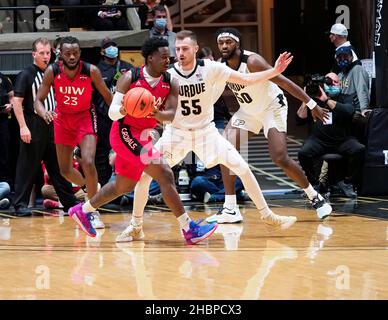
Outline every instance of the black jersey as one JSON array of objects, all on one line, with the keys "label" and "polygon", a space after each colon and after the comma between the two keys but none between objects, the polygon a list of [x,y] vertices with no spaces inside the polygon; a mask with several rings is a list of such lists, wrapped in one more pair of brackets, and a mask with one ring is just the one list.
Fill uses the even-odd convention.
[{"label": "black jersey", "polygon": [[[14,91],[15,98],[16,97],[24,98],[23,103],[24,111],[26,114],[30,114],[34,113],[34,108],[33,104],[37,94],[39,88],[42,83],[44,72],[39,67],[34,64],[32,64],[19,73],[16,79]],[[52,86],[48,95],[44,102],[44,106],[47,111],[55,111],[55,106],[54,91]]]}]

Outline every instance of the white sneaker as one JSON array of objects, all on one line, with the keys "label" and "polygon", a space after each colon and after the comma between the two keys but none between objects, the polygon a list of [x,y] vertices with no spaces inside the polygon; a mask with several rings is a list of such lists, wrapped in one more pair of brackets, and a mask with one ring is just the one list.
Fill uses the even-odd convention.
[{"label": "white sneaker", "polygon": [[103,222],[100,218],[100,213],[97,211],[95,211],[91,213],[92,218],[91,223],[94,229],[101,229],[105,228],[105,224]]},{"label": "white sneaker", "polygon": [[127,228],[120,234],[116,237],[116,242],[130,242],[135,240],[139,240],[143,239],[145,235],[144,234],[141,223],[139,226],[134,226],[131,222]]},{"label": "white sneaker", "polygon": [[281,231],[287,229],[297,221],[297,218],[294,216],[284,216],[278,215],[272,212],[266,216],[261,216],[261,220],[267,225],[273,227],[280,227]]},{"label": "white sneaker", "polygon": [[243,218],[241,214],[238,206],[234,206],[236,207],[232,210],[225,207],[219,210],[217,214],[211,216],[205,219],[207,223],[212,223],[217,222],[218,224],[227,223],[238,223],[243,221]]},{"label": "white sneaker", "polygon": [[327,202],[325,198],[323,198],[320,194],[316,194],[318,195],[311,200],[310,201],[312,205],[316,210],[317,215],[319,219],[324,219],[331,215],[332,209],[331,205]]}]

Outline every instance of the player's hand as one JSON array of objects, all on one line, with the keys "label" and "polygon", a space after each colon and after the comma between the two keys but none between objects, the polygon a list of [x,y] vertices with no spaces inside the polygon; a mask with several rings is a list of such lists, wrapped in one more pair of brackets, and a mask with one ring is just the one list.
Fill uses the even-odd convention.
[{"label": "player's hand", "polygon": [[285,70],[292,61],[293,60],[293,56],[290,55],[292,54],[288,52],[285,52],[281,53],[276,61],[274,68],[276,72],[280,74],[281,73]]},{"label": "player's hand", "polygon": [[43,118],[47,124],[50,124],[54,119],[57,115],[54,111],[46,111],[43,116]]},{"label": "player's hand", "polygon": [[13,106],[11,105],[13,104],[7,103],[9,104],[5,104],[5,108],[0,112],[2,113],[6,113],[6,114],[10,113],[11,110]]},{"label": "player's hand", "polygon": [[323,122],[325,122],[325,120],[329,120],[330,119],[329,115],[329,111],[326,109],[322,108],[317,105],[311,110],[311,111],[313,118],[316,121],[318,119],[322,121]]},{"label": "player's hand", "polygon": [[21,140],[25,143],[30,143],[31,141],[31,133],[27,126],[20,128],[20,134]]}]

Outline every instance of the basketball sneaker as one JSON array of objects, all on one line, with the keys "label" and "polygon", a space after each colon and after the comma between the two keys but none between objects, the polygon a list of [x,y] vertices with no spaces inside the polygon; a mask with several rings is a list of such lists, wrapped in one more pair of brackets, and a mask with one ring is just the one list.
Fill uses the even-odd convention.
[{"label": "basketball sneaker", "polygon": [[120,234],[116,237],[116,242],[130,242],[136,240],[140,240],[144,238],[144,233],[142,228],[142,224],[136,226],[131,222],[127,228]]},{"label": "basketball sneaker", "polygon": [[103,229],[105,228],[105,224],[104,223],[101,219],[100,217],[100,213],[97,211],[95,211],[91,213],[92,216],[91,223],[94,229]]},{"label": "basketball sneaker", "polygon": [[44,199],[43,204],[44,208],[48,209],[52,209],[59,208],[59,202],[54,200],[48,199]]},{"label": "basketball sneaker", "polygon": [[218,225],[216,223],[210,224],[200,225],[200,223],[204,220],[202,219],[197,222],[196,222],[192,220],[189,225],[189,229],[188,231],[182,230],[182,232],[187,244],[190,245],[198,243],[203,240],[204,240],[212,235],[215,230],[216,230]]},{"label": "basketball sneaker", "polygon": [[210,223],[214,223],[215,222],[220,224],[227,223],[238,223],[243,221],[243,218],[241,214],[238,206],[235,206],[233,210],[223,207],[217,212],[217,214],[211,216],[207,218],[206,217],[206,222]]},{"label": "basketball sneaker", "polygon": [[323,220],[329,216],[331,215],[332,209],[331,205],[327,202],[327,200],[318,193],[317,196],[316,196],[311,200],[310,201],[312,205],[316,211],[318,218]]},{"label": "basketball sneaker", "polygon": [[92,214],[83,212],[82,207],[83,203],[80,203],[75,206],[71,207],[68,211],[69,215],[79,226],[85,233],[91,237],[95,237],[96,235],[96,231],[92,225],[91,222],[92,218]]},{"label": "basketball sneaker", "polygon": [[283,230],[287,229],[297,221],[297,218],[294,216],[284,216],[278,215],[274,213],[271,210],[271,213],[265,216],[261,215],[261,220],[267,225],[273,227],[279,228]]}]

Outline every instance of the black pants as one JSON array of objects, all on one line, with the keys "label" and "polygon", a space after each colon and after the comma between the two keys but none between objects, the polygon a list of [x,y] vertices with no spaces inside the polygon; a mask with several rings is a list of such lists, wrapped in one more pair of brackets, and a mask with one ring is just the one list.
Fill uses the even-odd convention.
[{"label": "black pants", "polygon": [[0,161],[0,182],[6,182],[11,185],[12,183],[11,179],[11,175],[9,163],[9,151],[10,139],[8,123],[8,119],[1,116],[0,119],[0,148],[1,152]]},{"label": "black pants", "polygon": [[345,180],[354,184],[358,184],[361,171],[364,159],[365,146],[359,142],[353,137],[349,137],[340,143],[331,145],[325,143],[313,137],[309,137],[304,144],[298,153],[298,159],[309,181],[313,185],[318,185],[318,176],[314,167],[314,161],[324,154],[331,153],[339,153],[347,159],[347,170],[345,174]]},{"label": "black pants", "polygon": [[15,189],[14,206],[16,210],[21,207],[27,207],[33,184],[42,161],[44,162],[46,169],[65,211],[70,207],[75,205],[77,201],[72,191],[72,185],[60,173],[54,141],[54,130],[53,123],[48,125],[37,115],[25,115],[26,123],[31,133],[32,142],[28,144],[23,142],[20,143],[19,154],[16,171],[15,184]]},{"label": "black pants", "polygon": [[112,174],[112,168],[109,163],[109,155],[111,148],[109,137],[110,137],[110,133],[112,122],[108,117],[103,115],[97,111],[97,128],[98,139],[96,149],[95,163],[98,176],[98,180],[101,185],[102,186],[109,182]]}]

